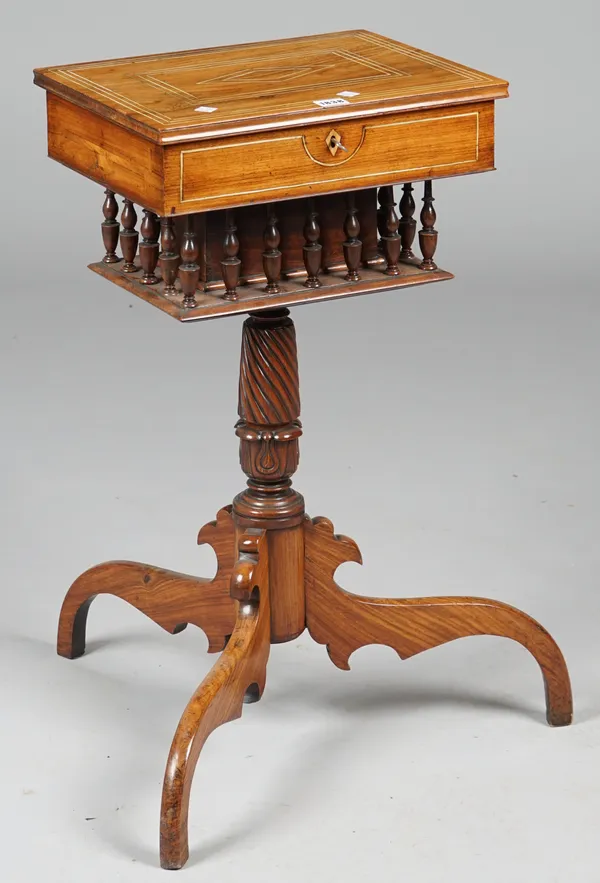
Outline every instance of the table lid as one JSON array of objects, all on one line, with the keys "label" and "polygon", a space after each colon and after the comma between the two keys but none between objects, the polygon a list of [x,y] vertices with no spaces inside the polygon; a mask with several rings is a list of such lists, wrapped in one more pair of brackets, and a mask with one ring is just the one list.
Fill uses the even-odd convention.
[{"label": "table lid", "polygon": [[506,97],[508,93],[508,82],[362,29],[356,30],[315,36],[35,69],[34,80],[37,84],[157,142],[173,143],[358,117],[375,116],[384,113]]}]

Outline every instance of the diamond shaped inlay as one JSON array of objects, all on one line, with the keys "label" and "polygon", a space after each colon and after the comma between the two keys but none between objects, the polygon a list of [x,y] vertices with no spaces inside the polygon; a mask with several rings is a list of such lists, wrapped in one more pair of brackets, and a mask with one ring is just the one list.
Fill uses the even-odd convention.
[{"label": "diamond shaped inlay", "polygon": [[325,139],[326,146],[327,146],[332,156],[335,156],[340,148],[341,140],[341,136],[335,129],[331,129]]},{"label": "diamond shaped inlay", "polygon": [[289,81],[305,75],[319,73],[335,66],[332,62],[323,64],[288,67],[281,67],[277,66],[253,68],[243,71],[236,71],[202,81],[202,84],[210,82],[217,82],[272,83]]}]

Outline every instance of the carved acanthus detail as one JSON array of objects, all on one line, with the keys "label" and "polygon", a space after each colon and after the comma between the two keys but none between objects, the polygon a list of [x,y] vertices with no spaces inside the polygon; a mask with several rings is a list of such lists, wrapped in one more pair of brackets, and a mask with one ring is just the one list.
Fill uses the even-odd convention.
[{"label": "carved acanthus detail", "polygon": [[272,479],[283,478],[292,474],[296,471],[299,461],[299,447],[298,440],[302,433],[302,424],[298,420],[273,430],[252,428],[241,421],[236,425],[236,434],[245,444],[240,445],[240,460],[243,471],[250,476],[263,476]]}]

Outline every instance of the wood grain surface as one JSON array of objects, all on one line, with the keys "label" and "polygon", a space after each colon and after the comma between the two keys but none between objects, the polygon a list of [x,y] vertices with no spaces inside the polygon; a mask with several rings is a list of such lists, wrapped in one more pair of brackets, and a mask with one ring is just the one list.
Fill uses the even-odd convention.
[{"label": "wood grain surface", "polygon": [[164,192],[163,150],[157,145],[85,109],[75,105],[53,94],[47,94],[48,155],[62,164],[105,186],[112,185],[109,189],[163,215]]},{"label": "wood grain surface", "polygon": [[507,94],[507,82],[365,31],[353,31],[294,40],[41,69],[35,71],[35,81],[48,92],[48,153],[54,159],[162,216],[265,203],[305,196],[491,170],[494,166],[494,100]]},{"label": "wood grain surface", "polygon": [[341,121],[336,124],[348,151],[331,156],[328,150],[329,123],[296,129],[211,140],[200,144],[174,145],[166,148],[164,158],[164,213],[178,213],[292,198],[298,196],[393,184],[425,178],[445,177],[492,170],[494,166],[494,102],[391,114],[376,119]]},{"label": "wood grain surface", "polygon": [[285,530],[273,530],[268,532],[269,554],[269,575],[271,590],[271,643],[280,643],[292,641],[303,632],[306,626],[304,564],[305,560],[304,539],[304,525],[300,524]]},{"label": "wood grain surface", "polygon": [[470,597],[378,598],[355,595],[342,590],[334,580],[335,569],[345,561],[363,562],[356,542],[347,537],[334,534],[332,523],[326,517],[306,521],[306,597],[307,625],[313,640],[326,645],[332,661],[341,669],[349,669],[349,657],[356,649],[369,644],[383,644],[392,647],[402,659],[462,637],[477,635],[494,635],[509,638],[523,645],[536,659],[541,669],[545,685],[548,722],[555,727],[571,723],[573,713],[570,681],[563,655],[554,640],[542,626],[528,615],[499,601]]},{"label": "wood grain surface", "polygon": [[188,817],[190,793],[194,773],[201,750],[210,734],[219,726],[241,716],[244,701],[256,701],[264,690],[270,646],[269,580],[268,575],[268,545],[265,531],[251,530],[240,537],[240,556],[231,578],[232,590],[248,599],[239,603],[235,628],[224,651],[192,697],[183,714],[172,743],[165,772],[161,813],[161,866],[168,869],[180,869],[188,859]]},{"label": "wood grain surface", "polygon": [[83,655],[85,651],[87,618],[90,605],[98,595],[109,594],[118,597],[135,607],[167,631],[173,633],[179,632],[189,623],[196,625],[207,634],[210,653],[223,649],[227,637],[231,634],[235,620],[235,605],[230,596],[230,577],[235,557],[235,531],[231,514],[231,506],[219,511],[216,521],[206,524],[199,533],[198,543],[211,545],[217,555],[217,571],[213,580],[185,575],[142,563],[123,561],[112,561],[94,567],[84,573],[73,583],[64,600],[59,619],[57,650],[59,655],[72,659]]},{"label": "wood grain surface", "polygon": [[506,97],[507,81],[365,30],[357,30],[257,43],[41,68],[34,70],[35,83],[156,142],[171,143],[321,122],[338,121],[407,109],[440,106]]},{"label": "wood grain surface", "polygon": [[492,101],[390,114],[376,118],[361,118],[338,122],[337,126],[347,150],[331,156],[328,147],[330,123],[261,133],[254,133],[180,145],[158,145],[52,93],[48,93],[48,156],[161,216],[205,211],[385,185],[492,170],[494,166],[494,105]]},{"label": "wood grain surface", "polygon": [[119,264],[106,264],[101,261],[88,266],[92,271],[111,281],[180,321],[187,322],[271,309],[275,307],[310,303],[360,295],[386,292],[389,297],[400,296],[394,289],[453,279],[453,273],[440,269],[429,272],[420,270],[416,264],[400,264],[399,269],[400,275],[392,277],[386,276],[382,270],[363,269],[360,282],[349,282],[345,280],[346,270],[333,272],[319,277],[324,283],[321,288],[309,289],[303,285],[304,278],[282,281],[280,294],[267,294],[264,290],[266,280],[242,286],[238,290],[238,300],[226,301],[216,292],[195,292],[196,307],[188,308],[183,307],[183,294],[179,290],[175,296],[163,296],[162,284],[149,287],[142,285],[138,278],[119,272]]}]

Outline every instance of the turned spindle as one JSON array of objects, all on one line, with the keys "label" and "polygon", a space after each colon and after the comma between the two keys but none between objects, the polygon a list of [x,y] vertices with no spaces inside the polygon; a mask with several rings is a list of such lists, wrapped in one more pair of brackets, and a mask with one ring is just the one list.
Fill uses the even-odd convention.
[{"label": "turned spindle", "polygon": [[168,296],[176,294],[175,283],[177,276],[180,258],[176,251],[176,238],[174,230],[174,221],[172,216],[165,216],[160,219],[161,235],[161,251],[158,258],[164,284],[163,293]]},{"label": "turned spindle", "polygon": [[200,267],[197,262],[199,255],[198,239],[196,234],[193,215],[187,215],[185,229],[182,240],[181,251],[181,261],[178,272],[182,291],[184,295],[183,304],[184,308],[192,308],[198,305],[195,296],[200,274]]},{"label": "turned spindle", "polygon": [[263,267],[267,282],[265,289],[266,293],[277,293],[281,291],[279,284],[281,274],[282,254],[278,247],[281,241],[281,237],[277,226],[278,220],[273,209],[270,209],[268,214],[267,225],[264,232],[264,238],[265,250],[263,253]]},{"label": "turned spindle", "polygon": [[379,194],[383,211],[384,222],[383,226],[384,234],[382,238],[383,252],[386,258],[387,266],[384,271],[386,275],[394,276],[399,274],[398,262],[400,254],[401,242],[398,232],[399,220],[395,209],[394,194],[392,185],[380,188]]},{"label": "turned spindle", "polygon": [[141,224],[140,231],[143,238],[139,248],[139,257],[143,272],[141,282],[150,285],[157,284],[159,280],[155,273],[155,271],[158,261],[159,249],[158,238],[160,230],[159,221],[157,215],[150,210],[144,209],[144,216]]},{"label": "turned spindle", "polygon": [[322,246],[319,241],[320,235],[320,228],[318,222],[318,214],[314,209],[314,204],[312,203],[305,223],[303,232],[305,239],[305,243],[303,247],[303,259],[307,274],[307,278],[303,285],[308,288],[319,288],[322,284],[318,278],[321,267],[322,251]]},{"label": "turned spindle", "polygon": [[345,277],[348,281],[360,281],[360,275],[357,269],[360,265],[362,250],[362,243],[358,237],[360,230],[360,226],[357,215],[354,194],[350,193],[347,197],[347,212],[344,224],[344,231],[347,239],[343,243],[344,258],[348,269],[348,272]]},{"label": "turned spindle", "polygon": [[400,260],[410,260],[415,258],[412,246],[416,233],[417,223],[413,216],[415,212],[416,208],[415,202],[412,196],[413,186],[409,183],[403,184],[403,195],[399,203],[400,213],[399,232],[400,234],[402,247],[400,255]]},{"label": "turned spindle", "polygon": [[434,270],[438,267],[432,259],[436,250],[438,234],[434,228],[436,220],[436,213],[433,205],[434,199],[432,195],[432,181],[425,181],[423,202],[424,204],[420,216],[423,229],[419,231],[419,239],[420,247],[423,257],[420,268],[424,270]]},{"label": "turned spindle", "polygon": [[386,198],[386,187],[380,187],[378,191],[378,200],[379,206],[377,210],[377,227],[379,235],[377,246],[379,252],[383,255],[384,249],[383,240],[386,235],[386,223],[384,203]]},{"label": "turned spindle", "polygon": [[122,229],[120,233],[120,243],[124,259],[123,272],[128,273],[132,273],[138,271],[135,262],[139,238],[139,234],[135,228],[138,220],[134,205],[132,201],[125,198],[121,218]]},{"label": "turned spindle", "polygon": [[106,196],[102,209],[104,217],[101,227],[103,241],[106,252],[102,260],[107,264],[119,262],[121,260],[115,253],[119,238],[119,232],[120,228],[119,223],[116,219],[118,215],[118,205],[113,191],[106,189],[104,192]]},{"label": "turned spindle", "polygon": [[239,281],[241,262],[238,256],[239,248],[239,240],[236,234],[237,228],[234,221],[233,211],[228,210],[226,214],[226,232],[224,242],[224,246],[225,258],[221,261],[222,277],[225,284],[225,292],[223,297],[228,300],[237,300],[237,288]]}]

